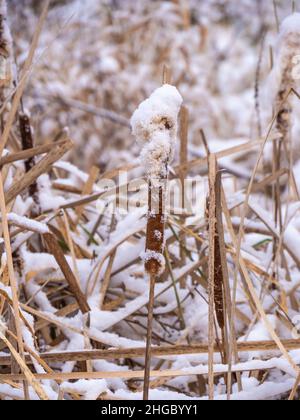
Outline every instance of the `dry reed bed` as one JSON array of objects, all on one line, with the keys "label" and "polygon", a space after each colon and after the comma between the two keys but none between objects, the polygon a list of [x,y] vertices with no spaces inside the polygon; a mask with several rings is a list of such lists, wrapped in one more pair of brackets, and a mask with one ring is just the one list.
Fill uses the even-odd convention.
[{"label": "dry reed bed", "polygon": [[[116,194],[124,191],[124,185],[106,187],[98,182],[104,179],[119,182],[118,169],[129,171],[129,181],[136,181],[137,171],[143,173],[136,162],[104,171],[94,166],[87,173],[59,160],[75,146],[66,129],[37,147],[35,136],[41,137],[43,133],[33,131],[22,106],[26,99],[25,89],[47,14],[46,1],[26,60],[9,107],[2,109],[3,131],[0,150],[8,148],[10,152],[1,158],[0,194],[2,231],[0,281],[0,399],[131,399],[137,395],[141,398],[145,373],[144,398],[235,398],[261,394],[267,398],[296,398],[299,381],[299,340],[295,338],[299,308],[299,276],[300,260],[297,238],[299,226],[299,200],[291,159],[276,165],[268,172],[262,160],[265,148],[272,144],[276,163],[283,136],[277,138],[280,128],[288,135],[285,127],[280,127],[280,117],[286,112],[287,100],[297,95],[296,86],[281,86],[271,126],[266,137],[230,145],[215,154],[203,132],[199,137],[204,145],[205,155],[192,160],[187,153],[190,139],[198,128],[188,117],[195,109],[182,107],[180,122],[180,159],[171,166],[170,185],[189,174],[193,178],[201,174],[206,190],[197,198],[196,209],[203,208],[196,216],[159,213],[159,227],[150,217],[146,231],[146,216],[149,203],[145,191],[130,193],[130,202],[141,201],[141,208],[130,210],[129,215],[115,214],[113,206]],[[119,129],[123,125],[128,134],[128,121],[118,107],[106,106],[115,111],[110,113],[97,107],[86,111],[110,120],[110,128],[124,135]],[[149,279],[140,256],[145,248],[145,235],[148,242],[146,249],[164,254],[166,269],[163,273],[154,261],[146,261],[146,270],[152,279],[148,324]],[[244,162],[250,151],[258,156],[247,176],[241,176],[239,164],[224,175],[221,170],[237,159]],[[188,29],[191,23],[187,9],[176,9],[182,25]],[[3,104],[9,92],[10,77],[1,86]],[[166,243],[153,241],[153,230],[159,230]],[[132,109],[144,98],[133,92]],[[286,211],[286,221],[281,223],[279,208]],[[170,82],[170,73],[165,67],[164,82]],[[283,191],[281,179],[289,186],[290,194]],[[163,58],[157,62],[157,72],[161,72]],[[71,109],[84,105],[69,101]],[[55,104],[67,106],[56,97]],[[206,192],[209,198],[204,212]],[[160,181],[167,182],[165,172]],[[142,28],[148,23],[140,22]]]}]

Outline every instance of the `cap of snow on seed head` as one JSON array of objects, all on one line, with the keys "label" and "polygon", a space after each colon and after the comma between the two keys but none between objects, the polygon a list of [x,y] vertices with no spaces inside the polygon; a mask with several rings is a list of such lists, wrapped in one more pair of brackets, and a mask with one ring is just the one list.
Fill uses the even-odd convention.
[{"label": "cap of snow on seed head", "polygon": [[280,30],[278,41],[278,51],[281,59],[285,66],[285,60],[288,59],[290,60],[291,55],[300,54],[300,13],[294,13],[289,16],[283,21],[281,25]]},{"label": "cap of snow on seed head", "polygon": [[161,253],[150,250],[147,250],[140,255],[140,256],[142,260],[143,260],[145,264],[152,262],[156,262],[155,269],[157,270],[158,268],[158,272],[156,272],[156,275],[159,276],[163,274],[165,270],[166,263],[165,258]]},{"label": "cap of snow on seed head", "polygon": [[177,89],[173,86],[166,84],[153,92],[150,98],[141,103],[137,110],[134,113],[131,119],[131,124],[133,133],[137,140],[139,142],[143,144],[152,140],[153,136],[158,132],[169,131],[173,137],[176,135],[178,113],[182,104],[183,100]]},{"label": "cap of snow on seed head", "polygon": [[288,36],[289,34],[300,33],[300,13],[297,12],[292,14],[285,18],[280,27],[280,33],[281,37]]},{"label": "cap of snow on seed head", "polygon": [[143,147],[141,154],[141,159],[149,176],[158,178],[164,175],[163,171],[165,170],[166,164],[170,163],[173,158],[177,134],[178,122],[177,124],[178,116],[183,100],[177,89],[173,86],[166,84],[159,88],[146,100],[142,102],[131,118],[132,131],[136,139]]}]

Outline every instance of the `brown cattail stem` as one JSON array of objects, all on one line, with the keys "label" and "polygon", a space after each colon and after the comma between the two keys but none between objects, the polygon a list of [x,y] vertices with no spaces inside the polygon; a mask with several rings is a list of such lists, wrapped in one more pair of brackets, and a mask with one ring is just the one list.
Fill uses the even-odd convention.
[{"label": "brown cattail stem", "polygon": [[146,347],[145,362],[144,385],[143,396],[143,400],[148,400],[149,398],[150,375],[151,367],[151,348],[152,342],[153,320],[154,301],[155,293],[155,289],[156,277],[153,273],[150,276],[149,305],[148,303],[148,317],[147,338]]},{"label": "brown cattail stem", "polygon": [[[160,185],[156,191],[154,192],[151,180],[149,180],[148,197],[149,202],[148,205],[148,217],[146,241],[146,251],[149,253],[153,252],[156,256],[159,255],[163,256],[164,248],[165,213],[164,213],[165,185]],[[145,268],[150,277],[149,299],[148,310],[147,333],[147,337],[145,361],[144,389],[143,394],[143,399],[148,401],[149,395],[150,374],[151,366],[151,350],[152,342],[153,320],[154,301],[155,283],[160,274],[162,269],[161,262],[156,258],[150,258],[145,260]],[[153,193],[158,196],[158,210],[157,207],[157,199],[153,204]]]}]

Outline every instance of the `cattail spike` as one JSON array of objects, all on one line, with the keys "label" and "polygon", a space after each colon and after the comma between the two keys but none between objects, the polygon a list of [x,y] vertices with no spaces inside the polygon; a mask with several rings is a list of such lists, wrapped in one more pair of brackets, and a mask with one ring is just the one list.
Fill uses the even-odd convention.
[{"label": "cattail spike", "polygon": [[177,120],[182,103],[182,99],[175,87],[167,84],[154,92],[149,99],[143,102],[134,114],[131,121],[133,132],[137,140],[143,146],[141,158],[146,169],[148,180],[148,199],[149,203],[148,208],[148,216],[146,246],[144,257],[146,272],[153,276],[159,277],[165,270],[164,247],[164,233],[166,216],[165,211],[166,196],[167,192],[168,167],[174,155],[178,124]]}]

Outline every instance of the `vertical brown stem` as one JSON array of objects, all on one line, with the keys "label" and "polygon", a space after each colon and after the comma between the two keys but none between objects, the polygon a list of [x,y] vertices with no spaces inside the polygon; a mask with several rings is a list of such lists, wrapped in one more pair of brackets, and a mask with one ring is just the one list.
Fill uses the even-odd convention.
[{"label": "vertical brown stem", "polygon": [[151,274],[150,277],[149,304],[148,302],[148,319],[147,338],[146,347],[145,366],[144,381],[143,400],[148,400],[149,398],[150,377],[151,363],[151,348],[152,342],[153,320],[154,299],[155,291],[155,287],[156,279],[155,275]]},{"label": "vertical brown stem", "polygon": [[[24,361],[24,346],[22,332],[22,325],[21,321],[19,304],[18,289],[18,284],[15,275],[13,264],[12,252],[11,245],[10,236],[7,217],[6,206],[4,194],[2,174],[0,170],[0,206],[2,221],[3,234],[6,252],[7,258],[7,263],[9,275],[10,285],[12,292],[13,309],[15,320],[15,325],[17,334],[18,344],[18,350],[21,357]],[[29,400],[28,384],[26,380],[24,383],[24,395],[26,400]]]},{"label": "vertical brown stem", "polygon": [[216,178],[216,156],[212,153],[209,157],[209,277],[208,286],[209,304],[208,327],[209,353],[209,373],[208,377],[209,383],[209,399],[214,400],[214,343],[215,339],[214,326],[214,311],[215,289],[215,247],[216,225],[216,196],[215,192]]},{"label": "vertical brown stem", "polygon": [[[34,143],[32,134],[32,130],[29,117],[25,114],[21,114],[19,117],[20,133],[21,133],[22,149],[25,150],[31,149],[34,147]],[[31,217],[36,218],[41,212],[41,210],[39,198],[39,194],[37,181],[35,180],[29,187],[29,194],[32,198],[35,204],[35,208],[31,212]],[[35,157],[31,157],[25,161],[25,170],[27,174],[36,164]]]},{"label": "vertical brown stem", "polygon": [[[180,166],[184,169],[181,169],[180,173],[181,193],[181,197],[182,209],[185,209],[186,199],[185,182],[187,174],[187,170],[186,165],[188,158],[188,122],[189,114],[188,109],[184,106],[182,106],[180,116]],[[180,244],[180,257],[182,265],[184,265],[186,260],[185,248],[186,244],[186,239],[184,234],[182,240]],[[186,284],[186,280],[184,278],[180,283],[180,288],[185,288]],[[184,225],[185,221],[184,215],[182,218],[182,222]]]}]

